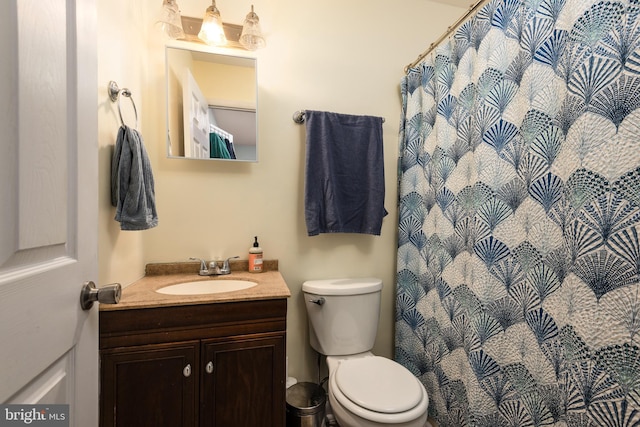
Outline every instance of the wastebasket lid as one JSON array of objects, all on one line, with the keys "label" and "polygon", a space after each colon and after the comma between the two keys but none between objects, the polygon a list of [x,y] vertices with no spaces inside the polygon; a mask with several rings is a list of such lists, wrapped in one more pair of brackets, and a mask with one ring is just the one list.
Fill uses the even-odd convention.
[{"label": "wastebasket lid", "polygon": [[289,387],[286,392],[286,402],[288,407],[303,415],[308,414],[314,414],[323,409],[326,399],[325,390],[317,384],[308,382],[301,382]]}]

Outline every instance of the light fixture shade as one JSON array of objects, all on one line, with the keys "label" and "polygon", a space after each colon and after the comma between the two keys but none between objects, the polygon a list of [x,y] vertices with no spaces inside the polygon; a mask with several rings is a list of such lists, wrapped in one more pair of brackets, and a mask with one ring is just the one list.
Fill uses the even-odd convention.
[{"label": "light fixture shade", "polygon": [[213,0],[212,5],[207,8],[198,37],[207,44],[215,46],[221,46],[226,45],[227,41],[224,31],[221,18],[220,13],[215,4],[215,0]]},{"label": "light fixture shade", "polygon": [[171,39],[177,39],[184,38],[185,34],[183,30],[179,8],[175,0],[163,0],[163,3],[159,19],[156,24],[164,34],[165,34]]},{"label": "light fixture shade", "polygon": [[252,4],[250,13],[248,13],[244,21],[242,33],[240,37],[240,42],[245,49],[253,51],[262,48],[267,45],[262,33],[258,15],[254,11],[254,7]]}]

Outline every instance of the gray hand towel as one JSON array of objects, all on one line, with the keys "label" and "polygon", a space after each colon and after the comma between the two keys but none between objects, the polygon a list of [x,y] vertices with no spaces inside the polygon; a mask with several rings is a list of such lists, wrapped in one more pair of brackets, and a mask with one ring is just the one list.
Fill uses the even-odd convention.
[{"label": "gray hand towel", "polygon": [[385,191],[382,134],[382,117],[348,115],[307,110],[305,114],[306,134],[305,218],[309,237],[323,233],[358,233],[380,235],[382,220],[387,213],[384,207],[384,199]]},{"label": "gray hand towel", "polygon": [[112,160],[111,181],[111,204],[116,207],[115,220],[121,222],[121,230],[143,230],[157,226],[158,221],[155,203],[154,181],[151,166],[141,136],[138,131],[123,125],[119,130]]}]

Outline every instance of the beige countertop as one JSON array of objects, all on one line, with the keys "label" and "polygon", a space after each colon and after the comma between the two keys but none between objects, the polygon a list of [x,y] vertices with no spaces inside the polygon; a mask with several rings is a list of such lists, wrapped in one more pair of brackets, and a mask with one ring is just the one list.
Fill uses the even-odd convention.
[{"label": "beige countertop", "polygon": [[[146,276],[123,289],[119,304],[100,304],[100,310],[107,311],[182,305],[189,305],[287,298],[291,296],[290,291],[277,268],[277,261],[265,261],[263,273],[251,273],[247,271],[248,264],[246,260],[231,262],[231,274],[216,276],[198,276],[199,263],[147,264]],[[167,295],[154,292],[160,288],[174,284],[202,280],[244,280],[256,282],[257,285],[247,289],[221,293],[197,295]]]}]

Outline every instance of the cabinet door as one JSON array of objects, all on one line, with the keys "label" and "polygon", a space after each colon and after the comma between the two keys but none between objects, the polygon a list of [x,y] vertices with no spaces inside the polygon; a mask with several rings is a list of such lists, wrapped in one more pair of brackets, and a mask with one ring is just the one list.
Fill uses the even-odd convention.
[{"label": "cabinet door", "polygon": [[166,427],[195,426],[197,421],[198,383],[198,371],[199,341],[151,345],[102,351],[101,411],[101,427],[107,427]]},{"label": "cabinet door", "polygon": [[202,353],[203,357],[201,363],[204,368],[202,376],[200,423],[201,427],[279,427],[285,426],[285,333],[269,336],[240,338],[224,342],[204,341]]}]

